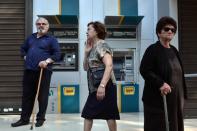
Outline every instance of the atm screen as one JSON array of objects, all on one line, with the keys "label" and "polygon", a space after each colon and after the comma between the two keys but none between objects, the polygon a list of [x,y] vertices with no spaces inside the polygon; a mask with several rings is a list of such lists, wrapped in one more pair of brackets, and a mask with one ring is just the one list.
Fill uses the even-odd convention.
[{"label": "atm screen", "polygon": [[61,53],[61,57],[59,62],[55,62],[53,65],[53,70],[72,70],[77,71],[78,69],[78,43],[59,43],[60,45]]}]

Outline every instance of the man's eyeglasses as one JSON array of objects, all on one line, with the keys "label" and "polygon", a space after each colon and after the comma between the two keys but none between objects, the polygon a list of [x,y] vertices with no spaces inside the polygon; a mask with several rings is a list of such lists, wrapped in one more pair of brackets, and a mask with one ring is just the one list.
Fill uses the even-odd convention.
[{"label": "man's eyeglasses", "polygon": [[48,24],[46,23],[36,23],[37,26],[46,25]]},{"label": "man's eyeglasses", "polygon": [[171,32],[175,33],[177,31],[173,28],[165,27],[162,29],[166,32],[169,32],[167,31],[171,30]]}]

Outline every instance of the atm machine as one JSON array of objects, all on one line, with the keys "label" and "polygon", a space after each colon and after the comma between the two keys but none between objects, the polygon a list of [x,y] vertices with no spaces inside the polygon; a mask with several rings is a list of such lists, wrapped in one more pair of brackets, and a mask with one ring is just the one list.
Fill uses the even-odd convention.
[{"label": "atm machine", "polygon": [[47,113],[72,113],[79,112],[79,62],[78,64],[79,58],[79,52],[78,23],[78,16],[70,15],[46,15],[44,16],[39,16],[45,18],[49,21],[50,25],[49,34],[50,34],[56,37],[60,46],[61,54],[61,56],[60,61],[54,63],[52,68],[53,72],[51,80],[49,98],[49,102],[48,106]]},{"label": "atm machine", "polygon": [[113,48],[113,57],[114,71],[116,78],[117,81],[128,82],[134,82],[136,81],[134,69],[135,69],[134,66],[135,60],[135,56],[136,50],[131,48],[125,49],[124,48],[122,49]]},{"label": "atm machine", "polygon": [[[138,79],[139,57],[139,47],[140,42],[139,35],[139,29],[140,29],[138,25],[141,21],[143,17],[144,16],[106,16],[105,19],[105,23],[107,30],[107,38],[106,40],[110,47],[112,48],[113,52],[113,63],[114,71],[117,83],[118,90],[118,106],[120,111],[123,112],[134,112],[139,111],[139,98]],[[131,102],[129,105],[129,101]]]}]

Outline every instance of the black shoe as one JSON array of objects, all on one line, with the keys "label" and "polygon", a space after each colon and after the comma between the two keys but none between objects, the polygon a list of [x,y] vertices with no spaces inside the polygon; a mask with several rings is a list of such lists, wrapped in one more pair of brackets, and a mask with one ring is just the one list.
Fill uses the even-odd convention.
[{"label": "black shoe", "polygon": [[12,123],[11,124],[12,127],[16,127],[29,124],[29,121],[25,121],[21,119],[17,121],[18,122]]},{"label": "black shoe", "polygon": [[35,125],[37,127],[41,127],[44,123],[44,121],[42,120],[38,120]]}]

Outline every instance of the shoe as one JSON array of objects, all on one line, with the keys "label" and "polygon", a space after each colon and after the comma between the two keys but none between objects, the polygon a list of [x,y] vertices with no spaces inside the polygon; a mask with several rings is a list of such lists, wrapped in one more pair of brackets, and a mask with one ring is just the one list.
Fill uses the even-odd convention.
[{"label": "shoe", "polygon": [[35,125],[37,127],[41,127],[44,123],[44,121],[42,120],[38,120]]},{"label": "shoe", "polygon": [[12,127],[16,127],[29,124],[29,121],[25,121],[21,119],[17,121],[18,122],[12,123],[11,124]]}]

